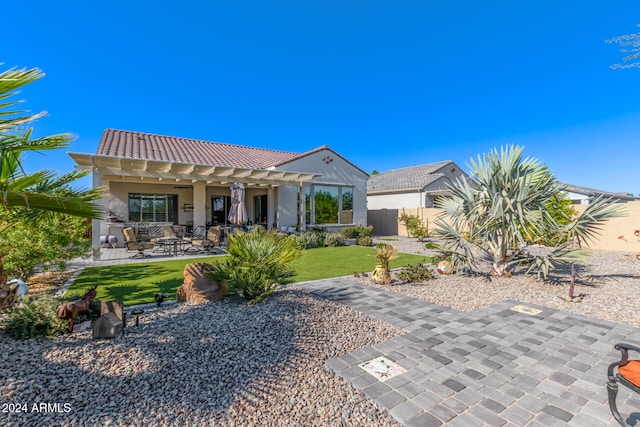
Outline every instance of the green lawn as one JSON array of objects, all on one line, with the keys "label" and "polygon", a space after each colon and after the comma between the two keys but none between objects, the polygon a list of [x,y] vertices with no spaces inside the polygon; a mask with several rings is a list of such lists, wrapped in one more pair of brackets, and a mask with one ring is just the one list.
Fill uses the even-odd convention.
[{"label": "green lawn", "polygon": [[[128,264],[124,265],[86,268],[73,283],[66,295],[73,294],[81,295],[91,285],[98,284],[97,298],[104,300],[123,300],[125,305],[134,305],[143,303],[154,302],[154,294],[165,292],[174,300],[176,290],[183,282],[183,270],[185,265],[192,262],[201,262],[214,263],[216,258],[212,258],[184,259],[161,262]],[[375,249],[355,246],[313,249],[305,251],[293,264],[297,274],[294,278],[296,282],[349,275],[355,272],[371,272],[376,265]],[[391,263],[392,268],[424,261],[425,257],[409,254],[403,254]]]}]

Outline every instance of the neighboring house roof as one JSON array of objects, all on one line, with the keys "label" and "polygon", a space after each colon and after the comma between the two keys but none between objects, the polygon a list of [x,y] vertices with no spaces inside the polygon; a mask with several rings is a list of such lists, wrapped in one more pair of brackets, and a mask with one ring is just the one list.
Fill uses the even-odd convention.
[{"label": "neighboring house roof", "polygon": [[439,172],[444,167],[450,164],[455,165],[451,160],[444,161],[392,170],[370,176],[367,183],[367,194],[407,191],[420,191],[430,184],[445,176]]},{"label": "neighboring house roof", "polygon": [[623,200],[634,200],[639,199],[634,196],[627,193],[617,193],[606,191],[565,183],[559,183],[560,189],[571,193],[581,194],[587,196],[591,197],[595,197],[601,195],[605,197],[610,197]]},{"label": "neighboring house roof", "polygon": [[301,156],[301,153],[297,153],[251,147],[176,137],[157,135],[147,133],[110,129],[105,129],[101,139],[96,154],[100,155],[122,157],[136,159],[154,160],[205,165],[217,165],[241,168],[264,169],[289,162]]}]

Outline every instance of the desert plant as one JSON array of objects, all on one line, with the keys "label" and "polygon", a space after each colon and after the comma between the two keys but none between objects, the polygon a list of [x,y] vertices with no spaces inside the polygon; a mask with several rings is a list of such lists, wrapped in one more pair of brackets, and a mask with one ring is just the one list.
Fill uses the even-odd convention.
[{"label": "desert plant", "polygon": [[[445,212],[437,221],[436,233],[442,240],[442,250],[457,267],[475,268],[479,254],[491,263],[491,274],[499,276],[509,276],[520,262],[528,267],[528,271],[537,271],[538,275],[546,278],[550,270],[557,264],[585,263],[589,252],[571,247],[575,241],[580,245],[598,234],[600,224],[608,219],[622,215],[619,207],[612,205],[608,199],[597,198],[582,214],[574,218],[566,225],[559,224],[546,208],[548,203],[559,192],[557,180],[548,168],[535,159],[523,157],[523,147],[511,146],[479,157],[477,162],[471,159],[471,180],[456,179],[450,187],[451,197],[438,199],[437,204]],[[529,251],[530,245],[541,242],[549,233],[562,236],[561,243],[555,249],[539,253]]]},{"label": "desert plant", "polygon": [[345,238],[352,239],[356,239],[360,237],[370,237],[372,232],[373,226],[368,226],[359,225],[355,226],[350,226],[342,228],[341,233]]},{"label": "desert plant", "polygon": [[[0,252],[4,255],[2,262],[9,277],[18,278],[25,280],[31,275],[36,267],[46,271],[50,269],[64,270],[67,261],[85,254],[90,248],[91,242],[88,233],[91,225],[83,218],[59,214],[54,214],[49,217],[40,219],[37,223],[30,221],[15,223],[4,231],[0,244]],[[10,216],[5,212],[0,212],[0,224],[8,224],[12,222]]]},{"label": "desert plant", "polygon": [[330,232],[332,233],[327,233],[324,238],[324,246],[329,247],[344,246],[345,242],[343,237],[340,233]]},{"label": "desert plant", "polygon": [[296,241],[298,248],[303,249],[307,249],[316,248],[324,246],[324,232],[306,231],[295,234],[292,238]]},{"label": "desert plant", "polygon": [[236,232],[229,236],[228,256],[223,258],[216,266],[215,270],[207,275],[215,280],[222,281],[227,287],[229,294],[236,295],[248,300],[248,304],[254,304],[261,301],[274,291],[276,287],[290,282],[295,273],[290,265],[300,252],[294,240],[259,228],[246,233]]},{"label": "desert plant", "polygon": [[375,270],[381,270],[383,281],[385,285],[389,286],[391,283],[390,262],[398,257],[398,252],[396,248],[389,244],[385,243],[380,243],[376,246],[377,251],[375,256],[378,261],[378,265]]},{"label": "desert plant", "polygon": [[67,321],[59,319],[56,313],[56,309],[60,302],[47,295],[43,295],[36,299],[25,299],[20,306],[7,309],[6,316],[3,321],[4,332],[16,339],[49,338],[62,334],[66,331],[67,325]]},{"label": "desert plant", "polygon": [[431,267],[426,263],[419,263],[415,264],[412,264],[402,267],[400,271],[397,274],[397,278],[404,281],[412,283],[423,283],[434,279],[435,277],[434,273]]},{"label": "desert plant", "polygon": [[354,226],[350,226],[342,228],[340,232],[343,237],[349,239],[354,239],[358,237],[358,232],[356,227]]},{"label": "desert plant", "polygon": [[402,214],[398,217],[398,221],[406,226],[409,237],[417,239],[421,241],[428,236],[428,226],[422,224],[421,218],[416,215],[409,215],[403,210]]},{"label": "desert plant", "polygon": [[356,238],[356,242],[355,240],[356,245],[361,246],[365,246],[367,247],[372,246],[373,242],[372,238],[368,236],[364,236],[366,237],[360,237]]}]

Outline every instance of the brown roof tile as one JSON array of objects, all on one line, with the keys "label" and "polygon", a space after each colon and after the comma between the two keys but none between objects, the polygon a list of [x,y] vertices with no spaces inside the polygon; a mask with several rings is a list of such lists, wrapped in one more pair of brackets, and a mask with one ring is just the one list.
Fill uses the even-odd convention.
[{"label": "brown roof tile", "polygon": [[175,162],[225,166],[255,169],[262,169],[286,163],[301,156],[297,153],[264,149],[221,143],[129,131],[110,129],[106,129],[103,134],[96,153],[100,155]]}]

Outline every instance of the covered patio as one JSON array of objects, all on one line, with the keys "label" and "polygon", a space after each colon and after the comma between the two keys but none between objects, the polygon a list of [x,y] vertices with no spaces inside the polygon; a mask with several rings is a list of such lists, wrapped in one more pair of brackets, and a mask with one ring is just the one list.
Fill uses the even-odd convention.
[{"label": "covered patio", "polygon": [[[261,225],[268,229],[275,227],[297,225],[288,223],[280,225],[277,213],[278,189],[282,186],[294,186],[299,189],[298,194],[304,196],[304,185],[320,175],[312,173],[294,172],[271,169],[257,169],[140,159],[129,159],[120,157],[79,153],[68,153],[79,166],[92,169],[94,187],[104,187],[108,192],[101,202],[107,215],[107,221],[95,221],[92,228],[94,258],[103,256],[100,251],[100,236],[112,235],[118,239],[117,248],[122,247],[123,240],[121,231],[126,221],[130,221],[132,213],[142,212],[140,219],[147,220],[151,224],[181,224],[189,226],[206,225],[226,225],[231,202],[231,187],[236,183],[242,183],[246,189],[245,203],[249,212],[248,223]],[[303,199],[297,206],[296,218],[303,218],[305,205]],[[134,199],[138,194],[142,195],[139,200]],[[147,213],[147,208],[155,210]],[[158,212],[161,207],[166,210]]]}]

